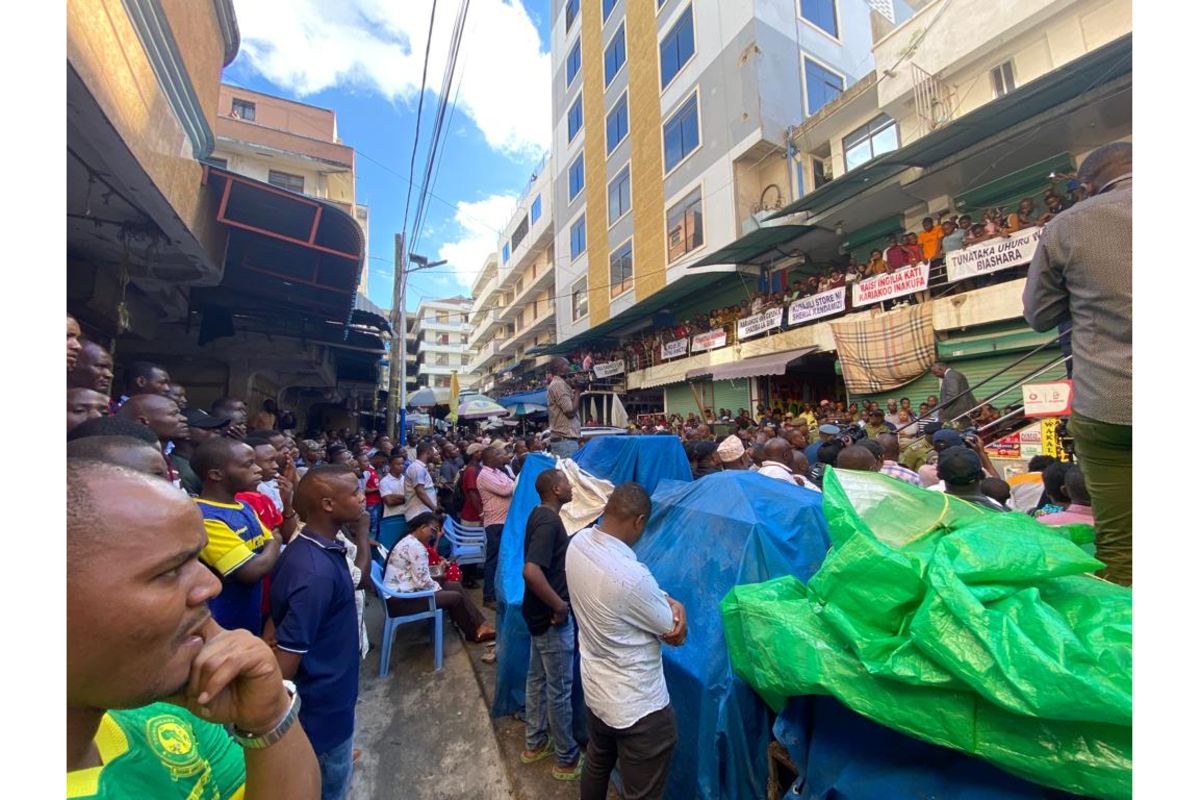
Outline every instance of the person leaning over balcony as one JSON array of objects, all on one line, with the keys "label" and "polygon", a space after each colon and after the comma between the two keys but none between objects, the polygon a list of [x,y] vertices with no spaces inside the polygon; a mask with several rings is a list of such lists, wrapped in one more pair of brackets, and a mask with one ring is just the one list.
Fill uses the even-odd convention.
[{"label": "person leaning over balcony", "polygon": [[1023,298],[1025,319],[1035,330],[1046,331],[1068,321],[1072,324],[1074,399],[1069,426],[1096,517],[1096,557],[1107,565],[1099,575],[1122,585],[1132,585],[1132,190],[1132,144],[1116,141],[1094,150],[1079,167],[1079,179],[1091,196],[1059,214],[1045,226],[1031,264]]}]

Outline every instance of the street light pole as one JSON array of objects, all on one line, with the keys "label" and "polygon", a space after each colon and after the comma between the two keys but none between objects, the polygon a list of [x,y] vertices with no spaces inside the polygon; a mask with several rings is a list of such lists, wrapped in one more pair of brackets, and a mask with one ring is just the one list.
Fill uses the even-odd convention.
[{"label": "street light pole", "polygon": [[387,412],[387,430],[389,438],[398,443],[396,428],[398,415],[401,416],[401,433],[404,433],[403,421],[404,407],[407,398],[401,396],[406,387],[407,346],[406,339],[406,316],[404,306],[404,300],[406,277],[406,263],[405,234],[402,232],[395,235],[395,262],[393,286],[393,303],[391,317],[392,329],[392,339]]}]

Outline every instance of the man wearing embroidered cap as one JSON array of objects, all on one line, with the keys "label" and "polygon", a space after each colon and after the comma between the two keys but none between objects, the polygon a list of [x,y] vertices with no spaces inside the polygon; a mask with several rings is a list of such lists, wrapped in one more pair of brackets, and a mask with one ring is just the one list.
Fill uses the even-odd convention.
[{"label": "man wearing embroidered cap", "polygon": [[716,451],[717,455],[724,470],[747,470],[749,466],[745,448],[740,438],[735,435],[730,435],[720,443]]}]

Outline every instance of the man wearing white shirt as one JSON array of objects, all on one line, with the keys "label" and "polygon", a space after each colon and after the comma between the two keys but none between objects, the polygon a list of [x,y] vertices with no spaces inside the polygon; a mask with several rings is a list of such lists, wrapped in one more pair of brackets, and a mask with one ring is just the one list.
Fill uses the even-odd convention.
[{"label": "man wearing white shirt", "polygon": [[795,473],[792,467],[794,457],[792,445],[786,440],[780,437],[776,437],[769,440],[764,447],[764,460],[757,472],[763,476],[792,483],[807,488],[819,491],[821,490],[803,476]]},{"label": "man wearing white shirt", "polygon": [[660,798],[663,794],[676,738],[675,720],[662,668],[661,642],[677,647],[686,641],[686,614],[683,606],[663,592],[645,565],[639,562],[630,547],[642,537],[651,508],[649,496],[640,485],[630,482],[618,485],[607,502],[601,524],[574,534],[566,556],[566,577],[579,632],[581,675],[587,712],[588,746],[581,783],[580,800],[606,800],[611,770],[619,763],[626,798]]},{"label": "man wearing white shirt", "polygon": [[389,468],[387,474],[381,478],[379,488],[382,501],[384,505],[383,516],[385,518],[404,514],[406,503],[404,469],[405,459],[402,451],[394,455],[389,460]]}]

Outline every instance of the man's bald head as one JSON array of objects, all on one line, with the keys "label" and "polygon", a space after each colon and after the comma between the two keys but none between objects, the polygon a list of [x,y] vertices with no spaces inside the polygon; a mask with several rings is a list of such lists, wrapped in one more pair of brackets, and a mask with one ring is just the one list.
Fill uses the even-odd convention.
[{"label": "man's bald head", "polygon": [[70,441],[67,445],[67,458],[94,461],[124,467],[140,473],[152,475],[162,478],[167,478],[166,465],[157,446],[136,438],[116,435],[118,436],[93,436]]},{"label": "man's bald head", "polygon": [[[193,505],[190,500],[171,484],[152,474],[120,464],[103,461],[88,457],[73,457],[69,452],[67,463],[67,511],[68,577],[71,564],[76,562],[75,555],[82,550],[106,546],[106,539],[113,536],[121,537],[125,526],[137,526],[138,508],[146,502],[174,504],[183,508]],[[123,437],[90,437],[70,444],[78,446],[102,438],[114,439]]]},{"label": "man's bald head", "polygon": [[177,439],[187,439],[187,423],[176,402],[166,396],[155,394],[139,394],[132,397],[120,408],[119,415],[137,421],[151,429],[160,440]]},{"label": "man's bald head", "polygon": [[841,450],[837,457],[836,468],[863,471],[876,471],[879,465],[874,454],[866,448],[858,445],[854,445]]},{"label": "man's bald head", "polygon": [[897,461],[900,453],[899,442],[897,435],[890,433],[880,433],[875,440],[880,446],[882,450],[884,460]]},{"label": "man's bald head", "polygon": [[604,512],[605,519],[610,517],[623,521],[631,521],[641,517],[648,517],[651,510],[651,500],[645,489],[639,484],[632,482],[621,483],[616,487],[606,504]]},{"label": "man's bald head", "polygon": [[547,370],[552,374],[560,377],[566,375],[570,369],[570,364],[563,356],[556,356],[551,359],[547,365]]},{"label": "man's bald head", "polygon": [[1132,144],[1127,142],[1111,142],[1098,148],[1088,155],[1079,168],[1078,177],[1080,183],[1091,184],[1089,191],[1093,193],[1100,190],[1105,184],[1122,175],[1132,173]]},{"label": "man's bald head", "polygon": [[351,467],[344,464],[326,464],[314,467],[308,470],[297,486],[295,504],[296,510],[306,521],[310,521],[316,516],[332,516],[337,522],[352,521],[356,516],[344,507],[347,494],[352,497],[356,494],[358,479]]},{"label": "man's bald head", "polygon": [[774,461],[785,465],[791,467],[793,455],[793,449],[791,443],[781,437],[775,437],[768,440],[764,446],[764,459]]}]

